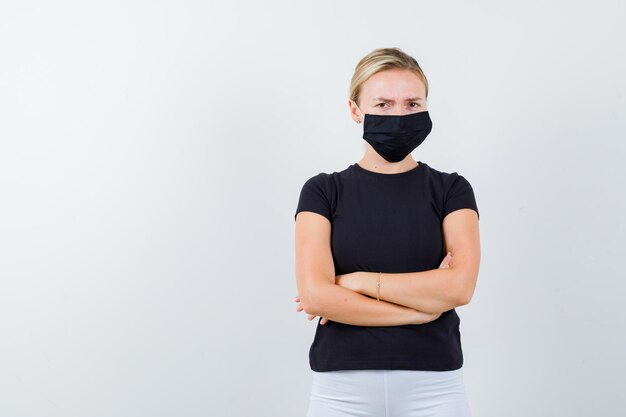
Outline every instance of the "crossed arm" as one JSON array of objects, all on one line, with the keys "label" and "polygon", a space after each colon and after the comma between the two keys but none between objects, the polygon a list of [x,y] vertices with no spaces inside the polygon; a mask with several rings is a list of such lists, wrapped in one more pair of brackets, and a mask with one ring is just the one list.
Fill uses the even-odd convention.
[{"label": "crossed arm", "polygon": [[366,326],[388,326],[406,324],[419,324],[433,320],[433,316],[470,302],[477,280],[480,258],[478,222],[476,212],[470,209],[459,209],[447,215],[442,223],[444,243],[451,257],[447,257],[447,267],[419,272],[387,274],[383,273],[380,282],[380,301],[376,301],[377,292],[376,281],[379,274],[360,271],[350,274],[335,276],[330,245],[331,226],[329,220],[315,212],[300,212],[296,219],[296,275],[300,306],[308,314],[343,323]]}]

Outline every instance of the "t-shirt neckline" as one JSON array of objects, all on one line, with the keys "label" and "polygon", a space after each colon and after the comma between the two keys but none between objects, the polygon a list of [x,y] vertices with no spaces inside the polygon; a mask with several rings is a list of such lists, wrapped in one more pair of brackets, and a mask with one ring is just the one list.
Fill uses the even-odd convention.
[{"label": "t-shirt neckline", "polygon": [[395,178],[408,176],[412,175],[417,174],[424,170],[423,166],[427,165],[419,160],[415,162],[419,163],[417,166],[406,171],[398,173],[382,173],[368,170],[362,167],[358,163],[354,163],[353,166],[357,171],[368,175],[377,177],[382,178]]}]

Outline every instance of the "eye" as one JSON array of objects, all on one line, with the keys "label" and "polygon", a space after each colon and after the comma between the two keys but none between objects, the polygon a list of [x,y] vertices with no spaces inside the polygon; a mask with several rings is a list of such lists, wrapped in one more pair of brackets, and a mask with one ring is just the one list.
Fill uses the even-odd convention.
[{"label": "eye", "polygon": [[409,103],[412,105],[414,104],[418,106],[413,106],[413,108],[420,107],[420,104],[416,102]]},{"label": "eye", "polygon": [[378,107],[380,106],[381,107],[387,103],[382,102],[384,103],[380,103],[375,106]]}]

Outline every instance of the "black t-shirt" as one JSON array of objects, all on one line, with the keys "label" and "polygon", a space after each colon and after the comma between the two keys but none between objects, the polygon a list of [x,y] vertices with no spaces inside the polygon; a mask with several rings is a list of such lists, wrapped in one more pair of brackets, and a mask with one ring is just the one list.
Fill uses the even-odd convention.
[{"label": "black t-shirt", "polygon": [[[446,253],[443,243],[442,222],[446,215],[457,209],[468,208],[478,211],[472,187],[464,177],[455,172],[449,173],[439,171],[419,160],[416,167],[402,173],[386,174],[366,170],[356,163],[339,172],[317,174],[306,181],[302,187],[296,211],[313,211],[328,218],[332,226],[331,246],[336,275],[360,271],[391,273],[416,272],[438,268]],[[313,371],[372,369],[390,369],[447,371],[460,368],[463,363],[459,325],[461,319],[453,309],[442,313],[438,319],[425,324],[393,326],[356,326],[330,320],[322,326],[318,323],[314,339],[309,351],[309,363]]]}]

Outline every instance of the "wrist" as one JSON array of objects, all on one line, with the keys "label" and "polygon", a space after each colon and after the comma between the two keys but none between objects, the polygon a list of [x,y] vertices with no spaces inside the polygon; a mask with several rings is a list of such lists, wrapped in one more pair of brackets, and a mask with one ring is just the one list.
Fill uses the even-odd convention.
[{"label": "wrist", "polygon": [[367,286],[368,280],[368,272],[362,271],[356,271],[354,275],[351,285],[353,290],[363,295],[369,296],[368,285]]}]

